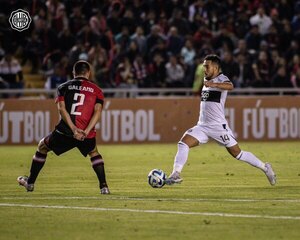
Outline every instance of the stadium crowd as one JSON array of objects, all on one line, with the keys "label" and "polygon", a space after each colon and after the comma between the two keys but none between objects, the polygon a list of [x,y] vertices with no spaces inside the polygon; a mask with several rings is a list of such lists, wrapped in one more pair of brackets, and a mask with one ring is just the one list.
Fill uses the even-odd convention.
[{"label": "stadium crowd", "polygon": [[[72,66],[79,59],[87,60],[92,64],[95,81],[103,88],[133,88],[166,87],[171,88],[186,87],[191,88],[204,56],[210,53],[217,53],[222,58],[222,70],[233,82],[236,87],[300,87],[300,1],[292,0],[226,0],[222,1],[206,0],[58,0],[10,0],[1,3],[0,16],[0,88],[23,88],[22,66],[30,61],[32,73],[44,73],[48,78],[46,88],[52,88],[72,77]],[[33,19],[29,30],[19,32],[11,29],[8,20],[11,12],[19,8],[27,10]]]}]

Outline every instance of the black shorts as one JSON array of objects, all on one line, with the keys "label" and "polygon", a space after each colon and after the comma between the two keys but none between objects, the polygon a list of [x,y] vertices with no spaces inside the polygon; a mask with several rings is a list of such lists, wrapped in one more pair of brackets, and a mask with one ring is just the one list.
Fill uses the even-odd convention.
[{"label": "black shorts", "polygon": [[75,138],[61,134],[55,130],[47,136],[44,138],[45,145],[57,155],[59,155],[68,151],[76,147],[78,148],[82,155],[86,157],[88,154],[90,152],[95,148],[96,144],[96,139],[94,138],[87,138],[83,141],[76,140]]}]

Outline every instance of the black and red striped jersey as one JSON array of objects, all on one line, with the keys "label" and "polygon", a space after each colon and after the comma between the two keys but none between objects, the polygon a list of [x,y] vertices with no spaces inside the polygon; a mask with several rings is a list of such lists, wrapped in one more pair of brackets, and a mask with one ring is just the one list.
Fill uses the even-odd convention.
[{"label": "black and red striped jersey", "polygon": [[[103,104],[104,100],[104,96],[102,90],[94,83],[82,77],[79,77],[72,80],[70,80],[58,86],[57,93],[56,102],[63,101],[65,102],[66,109],[70,116],[73,122],[76,127],[84,130],[88,125],[93,115],[94,111],[94,107],[97,102]],[[66,123],[61,119],[55,129],[66,135],[72,136],[73,135],[72,131]],[[94,128],[88,135],[87,138],[92,138],[96,136],[96,132]]]}]

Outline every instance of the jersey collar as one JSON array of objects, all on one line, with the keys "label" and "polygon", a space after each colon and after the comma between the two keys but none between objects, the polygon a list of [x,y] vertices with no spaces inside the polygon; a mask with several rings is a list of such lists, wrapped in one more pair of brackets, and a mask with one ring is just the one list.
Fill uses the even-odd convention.
[{"label": "jersey collar", "polygon": [[89,79],[85,77],[81,76],[78,76],[73,79],[80,80],[81,79],[89,81]]}]

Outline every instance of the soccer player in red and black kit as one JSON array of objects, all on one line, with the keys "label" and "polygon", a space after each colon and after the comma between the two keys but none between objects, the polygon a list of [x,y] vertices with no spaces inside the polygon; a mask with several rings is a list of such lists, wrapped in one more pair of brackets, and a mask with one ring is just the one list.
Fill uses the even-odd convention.
[{"label": "soccer player in red and black kit", "polygon": [[35,182],[38,175],[45,163],[48,151],[52,151],[57,155],[64,153],[75,147],[78,148],[83,156],[90,156],[92,166],[99,180],[100,190],[100,194],[110,194],[106,181],[103,158],[99,153],[97,149],[95,136],[96,136],[95,126],[98,122],[100,118],[103,105],[104,97],[101,89],[95,84],[89,80],[91,71],[89,62],[83,61],[79,61],[74,64],[73,71],[74,79],[68,81],[60,85],[57,90],[57,95],[56,102],[61,118],[54,131],[40,141],[36,152],[33,157],[29,177],[25,176],[21,176],[17,178],[18,183],[26,188],[27,191],[33,191]]}]

